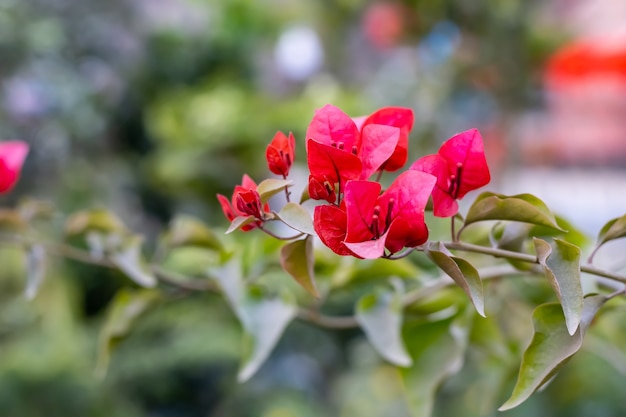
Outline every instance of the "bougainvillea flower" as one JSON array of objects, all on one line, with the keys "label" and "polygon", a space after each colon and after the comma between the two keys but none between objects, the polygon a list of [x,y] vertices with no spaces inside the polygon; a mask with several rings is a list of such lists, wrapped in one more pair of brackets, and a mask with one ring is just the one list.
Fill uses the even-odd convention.
[{"label": "bougainvillea flower", "polygon": [[345,205],[338,207],[334,205],[323,205],[315,207],[314,213],[314,227],[317,234],[321,241],[334,252],[343,256],[354,255],[345,245],[344,242],[346,236],[347,226],[347,216],[345,210]]},{"label": "bougainvillea flower", "polygon": [[323,243],[336,253],[342,255],[351,254],[360,258],[373,259],[383,256],[386,248],[392,254],[406,247],[413,247],[425,242],[428,237],[428,230],[424,222],[424,209],[437,179],[429,174],[417,171],[406,171],[399,176],[381,196],[381,185],[376,182],[357,180],[347,182],[342,206],[319,206],[314,209],[314,227]]},{"label": "bougainvillea flower", "polygon": [[[401,129],[393,126],[370,124],[359,131],[353,120],[339,109],[331,105],[327,105],[317,111],[307,130],[307,157],[311,178],[309,182],[309,195],[315,199],[324,199],[330,202],[337,200],[336,195],[341,194],[347,181],[357,179],[367,179],[383,165],[393,154],[401,135]],[[336,193],[334,184],[338,184]]]},{"label": "bougainvillea flower", "polygon": [[370,116],[355,118],[354,122],[362,133],[366,126],[374,124],[379,125],[383,125],[396,127],[400,129],[400,135],[396,146],[391,156],[382,164],[381,169],[390,172],[395,171],[401,168],[406,164],[408,157],[408,138],[414,122],[414,116],[413,112],[410,108],[400,107],[385,107],[373,112]]},{"label": "bougainvillea flower", "polygon": [[425,156],[414,163],[410,169],[430,173],[437,177],[437,183],[432,193],[433,201],[433,215],[440,217],[447,217],[454,216],[458,211],[458,205],[457,200],[462,198],[470,191],[480,188],[490,182],[490,174],[484,152],[482,137],[477,129],[472,129],[460,133],[447,140],[440,148],[438,154]]},{"label": "bougainvillea flower", "polygon": [[15,185],[19,178],[24,161],[29,151],[29,147],[25,142],[19,141],[8,141],[4,142],[0,142],[0,193],[5,193],[11,190]]},{"label": "bougainvillea flower", "polygon": [[257,185],[248,175],[244,174],[241,185],[237,185],[234,190],[231,200],[223,195],[219,194],[217,196],[223,212],[227,219],[232,222],[235,218],[240,217],[254,216],[258,220],[250,224],[242,226],[240,230],[248,231],[253,229],[262,225],[266,213],[270,213],[270,208],[268,203],[262,204],[259,194],[257,190]]},{"label": "bougainvillea flower", "polygon": [[[311,139],[307,141],[307,156],[310,174],[309,187],[309,194],[311,198],[318,199],[324,199],[331,203],[336,201],[335,184],[338,184],[338,194],[343,193],[343,188],[348,180],[360,178],[362,170],[362,165],[360,159],[354,154],[346,152],[339,148],[326,145]],[[326,190],[326,194],[320,194],[324,189]]]},{"label": "bougainvillea flower", "polygon": [[295,159],[295,139],[291,131],[288,136],[279,131],[275,135],[266,150],[266,157],[268,164],[269,170],[276,175],[281,175],[286,178]]}]

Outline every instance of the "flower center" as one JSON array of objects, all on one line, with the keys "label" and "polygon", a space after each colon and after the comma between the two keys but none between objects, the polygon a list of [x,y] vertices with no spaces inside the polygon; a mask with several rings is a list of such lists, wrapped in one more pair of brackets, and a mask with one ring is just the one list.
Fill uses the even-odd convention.
[{"label": "flower center", "polygon": [[458,198],[458,196],[461,183],[461,177],[463,168],[463,164],[460,162],[456,164],[456,170],[455,174],[450,175],[448,190],[448,194],[452,196],[453,200]]}]

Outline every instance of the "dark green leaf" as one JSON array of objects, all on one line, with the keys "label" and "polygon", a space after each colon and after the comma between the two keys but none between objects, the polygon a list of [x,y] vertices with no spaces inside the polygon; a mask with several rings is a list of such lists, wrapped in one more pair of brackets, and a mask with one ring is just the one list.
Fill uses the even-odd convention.
[{"label": "dark green leaf", "polygon": [[277,215],[280,220],[295,230],[311,235],[316,235],[311,216],[308,211],[298,204],[290,202],[283,207]]},{"label": "dark green leaf", "polygon": [[319,298],[319,294],[314,277],[314,260],[312,236],[308,235],[305,239],[298,240],[285,244],[281,249],[281,264],[284,270],[292,276],[304,289],[317,298]]},{"label": "dark green leaf", "polygon": [[406,367],[411,366],[412,361],[406,350],[403,342],[401,333],[402,319],[402,302],[401,295],[398,291],[382,290],[364,296],[358,301],[356,309],[356,320],[364,331],[369,341],[384,358],[395,365]]},{"label": "dark green leaf", "polygon": [[99,340],[99,346],[98,361],[96,371],[99,376],[103,377],[106,373],[111,353],[115,346],[128,335],[133,325],[139,317],[160,300],[160,295],[158,291],[149,289],[143,289],[132,291],[123,287],[114,297],[109,306],[104,325],[100,333]]},{"label": "dark green leaf", "polygon": [[534,243],[539,263],[544,269],[546,276],[552,285],[561,303],[568,331],[570,335],[574,334],[579,325],[581,318],[583,306],[583,294],[580,276],[580,249],[576,246],[559,239],[554,239],[553,246],[542,240],[535,238]]},{"label": "dark green leaf", "polygon": [[585,298],[581,324],[573,336],[568,333],[560,303],[550,303],[541,305],[534,310],[533,314],[534,334],[530,344],[524,353],[517,380],[512,395],[498,410],[503,411],[508,410],[517,406],[523,402],[533,393],[553,377],[556,373],[582,346],[583,337],[597,311],[609,299],[605,296],[594,295]]},{"label": "dark green leaf", "polygon": [[451,255],[441,243],[433,242],[428,246],[424,252],[432,261],[448,275],[463,289],[470,299],[477,311],[481,316],[485,317],[483,287],[480,277],[477,271],[469,262],[462,258]]},{"label": "dark green leaf", "polygon": [[516,221],[540,225],[548,227],[564,232],[558,225],[554,216],[543,202],[536,197],[530,194],[523,194],[511,196],[506,196],[488,192],[479,195],[468,211],[463,228],[473,223],[488,220],[499,220]]}]

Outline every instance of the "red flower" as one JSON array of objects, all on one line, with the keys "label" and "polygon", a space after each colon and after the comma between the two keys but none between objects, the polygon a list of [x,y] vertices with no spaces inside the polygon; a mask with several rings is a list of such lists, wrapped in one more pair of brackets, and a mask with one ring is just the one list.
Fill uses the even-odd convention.
[{"label": "red flower", "polygon": [[382,164],[381,169],[390,172],[395,171],[403,167],[406,163],[408,159],[408,138],[414,122],[414,117],[413,112],[410,108],[400,107],[385,107],[378,110],[366,117],[355,118],[354,121],[362,132],[365,126],[373,124],[392,126],[400,128],[400,137],[391,157]]},{"label": "red flower", "polygon": [[10,191],[18,181],[23,163],[29,150],[29,146],[25,142],[19,141],[7,141],[0,143],[0,194]]},{"label": "red flower", "polygon": [[406,171],[399,176],[381,196],[381,185],[376,182],[356,180],[346,183],[344,203],[340,207],[324,205],[316,207],[314,214],[314,227],[323,243],[336,253],[342,255],[351,254],[361,258],[372,259],[384,256],[385,248],[392,254],[406,247],[414,247],[425,242],[428,237],[428,230],[424,222],[424,209],[436,181],[432,175],[416,171]]},{"label": "red flower", "polygon": [[290,132],[288,137],[283,133],[278,131],[266,149],[266,157],[269,169],[273,174],[281,175],[286,178],[295,159],[295,139],[292,133]]},{"label": "red flower", "polygon": [[[331,105],[326,105],[316,113],[307,130],[307,147],[308,163],[311,177],[309,189],[309,194],[313,198],[325,199],[330,202],[337,200],[336,195],[341,195],[347,181],[358,179],[364,180],[368,178],[382,166],[393,154],[401,137],[402,129],[395,127],[370,123],[360,131],[353,120],[338,108]],[[338,184],[336,191],[334,185]]]},{"label": "red flower", "polygon": [[260,226],[263,224],[265,213],[270,213],[270,208],[268,203],[262,204],[259,193],[257,191],[257,185],[248,175],[244,174],[242,181],[242,185],[237,185],[234,190],[233,195],[230,201],[224,195],[218,194],[217,196],[223,212],[228,220],[232,222],[237,217],[242,217],[253,216],[259,220],[241,227],[242,231],[248,231]]},{"label": "red flower", "polygon": [[470,191],[480,188],[490,182],[490,175],[484,152],[482,137],[477,129],[472,129],[460,133],[447,140],[440,148],[438,154],[425,156],[414,163],[409,169],[430,173],[437,177],[437,183],[432,193],[434,210],[434,215],[440,217],[452,217],[458,212],[458,204],[456,200],[460,199]]}]

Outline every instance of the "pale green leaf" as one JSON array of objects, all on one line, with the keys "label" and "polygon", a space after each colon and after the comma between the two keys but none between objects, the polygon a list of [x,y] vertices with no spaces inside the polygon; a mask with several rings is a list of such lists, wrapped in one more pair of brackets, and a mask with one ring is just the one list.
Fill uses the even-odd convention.
[{"label": "pale green leaf", "polygon": [[222,245],[220,241],[215,235],[212,230],[207,227],[203,222],[193,217],[186,215],[179,215],[171,221],[166,237],[167,244],[171,247],[192,246],[197,246],[218,251],[222,250]]},{"label": "pale green leaf", "polygon": [[27,248],[25,266],[27,277],[25,291],[25,297],[29,300],[34,299],[45,277],[45,248],[40,244],[34,244]]},{"label": "pale green leaf", "polygon": [[517,380],[511,396],[498,410],[503,411],[508,410],[519,405],[554,376],[561,367],[581,348],[584,335],[599,308],[609,299],[605,296],[596,295],[585,298],[581,324],[573,336],[568,333],[560,303],[549,303],[538,306],[533,313],[534,334],[529,346],[524,353]]},{"label": "pale green leaf", "polygon": [[311,216],[308,211],[298,204],[290,202],[283,207],[277,215],[280,220],[293,229],[310,235],[316,235],[315,231],[313,227],[313,222]]},{"label": "pale green leaf", "polygon": [[246,381],[254,374],[267,358],[287,326],[297,314],[297,307],[291,295],[287,293],[277,296],[267,295],[258,287],[246,288],[242,274],[240,258],[233,256],[221,268],[212,268],[208,273],[220,286],[224,295],[241,324],[244,330],[244,349],[242,362],[238,376],[240,382]]},{"label": "pale green leaf", "polygon": [[138,284],[144,287],[150,288],[156,286],[157,280],[149,269],[141,254],[142,239],[136,236],[126,240],[117,251],[109,255],[109,259],[126,275]]},{"label": "pale green leaf", "polygon": [[89,231],[96,231],[106,233],[119,233],[126,232],[126,228],[120,219],[110,211],[105,209],[94,209],[92,210],[80,211],[70,216],[66,222],[65,229],[67,235],[80,235],[88,232]]},{"label": "pale green leaf", "polygon": [[583,306],[583,293],[580,275],[580,257],[581,253],[580,249],[576,246],[559,239],[554,239],[554,243],[552,246],[543,240],[535,238],[534,243],[539,264],[542,266],[548,279],[552,285],[561,303],[568,331],[570,335],[574,334],[579,325],[581,318]]},{"label": "pale green leaf", "polygon": [[554,216],[545,204],[538,198],[530,194],[522,194],[511,196],[505,196],[489,192],[485,192],[478,196],[468,211],[463,227],[464,228],[473,223],[488,220],[500,220],[515,221],[540,225],[564,232],[558,225]]},{"label": "pale green leaf", "polygon": [[258,294],[253,291],[247,291],[245,296],[240,305],[240,319],[244,329],[244,354],[238,375],[238,381],[243,382],[253,376],[267,358],[276,344],[279,340],[288,324],[296,317],[297,309],[294,300],[286,295],[272,297]]},{"label": "pale green leaf", "polygon": [[466,260],[449,254],[446,248],[440,243],[433,242],[425,249],[424,253],[441,269],[454,280],[456,284],[463,289],[470,299],[477,311],[481,316],[485,317],[484,306],[484,302],[483,285],[477,270]]},{"label": "pale green leaf", "polygon": [[230,225],[226,231],[225,234],[229,234],[241,228],[242,227],[252,223],[258,220],[254,217],[256,216],[249,215],[251,216],[239,216],[233,219]]},{"label": "pale green leaf", "polygon": [[312,236],[308,235],[305,239],[298,240],[285,244],[281,249],[281,256],[280,261],[283,269],[288,273],[308,292],[315,297],[319,298],[319,294],[314,277],[314,260]]},{"label": "pale green leaf", "polygon": [[128,335],[133,325],[139,317],[156,304],[160,299],[160,293],[152,289],[146,289],[132,290],[125,288],[119,290],[109,305],[104,324],[99,336],[98,360],[97,364],[96,373],[102,377],[106,374],[111,353],[120,341]]},{"label": "pale green leaf", "polygon": [[289,180],[276,179],[272,178],[263,181],[258,185],[257,190],[260,196],[262,203],[266,203],[272,196],[282,191],[287,187],[293,185],[293,181]]},{"label": "pale green leaf", "polygon": [[404,367],[411,366],[412,362],[411,358],[408,354],[404,345],[401,332],[402,322],[402,303],[401,294],[396,291],[386,290],[381,290],[362,297],[357,304],[355,317],[370,342],[383,358],[396,365]]},{"label": "pale green leaf", "polygon": [[463,362],[466,343],[465,336],[454,324],[454,320],[450,318],[442,321],[412,324],[404,326],[404,338],[407,349],[413,361],[413,366],[409,368],[401,368],[400,371],[404,384],[409,406],[413,417],[429,417],[432,413],[436,392],[441,383],[461,369]]},{"label": "pale green leaf", "polygon": [[598,235],[597,240],[596,246],[593,251],[589,261],[591,262],[592,258],[595,253],[601,246],[607,242],[625,237],[626,237],[626,215],[613,219],[606,223],[602,228]]}]

